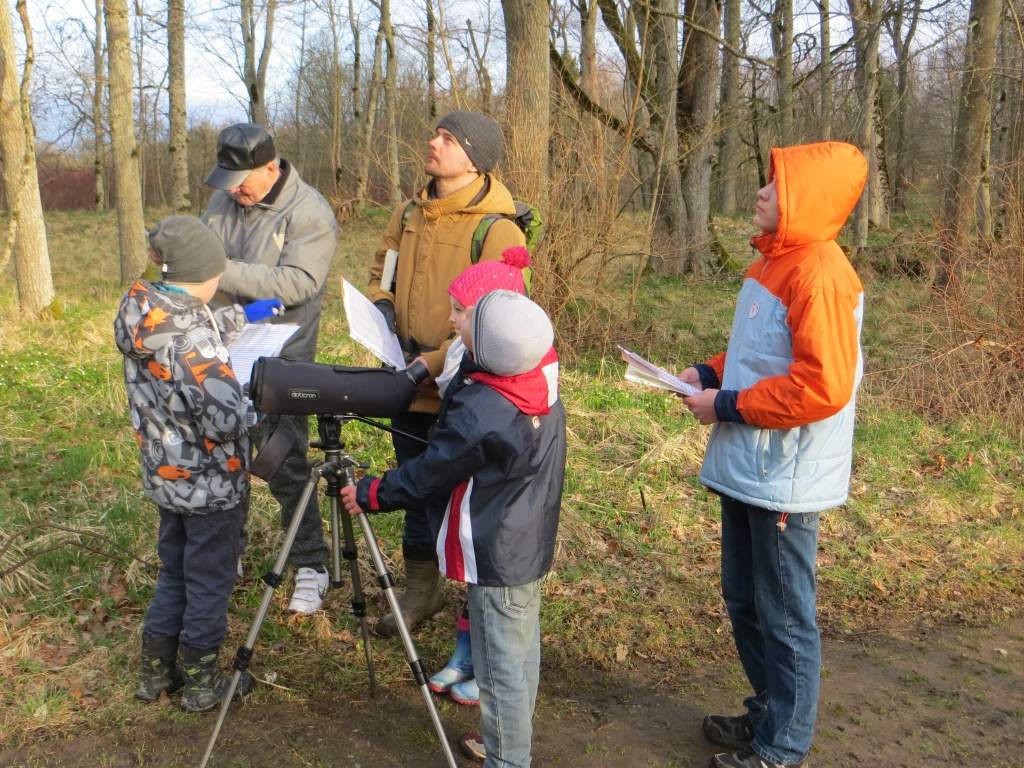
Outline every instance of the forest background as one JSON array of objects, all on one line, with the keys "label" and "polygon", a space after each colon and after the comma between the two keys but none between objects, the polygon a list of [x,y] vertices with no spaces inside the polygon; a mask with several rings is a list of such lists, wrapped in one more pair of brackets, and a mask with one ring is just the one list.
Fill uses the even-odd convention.
[{"label": "forest background", "polygon": [[[769,147],[828,139],[854,142],[870,160],[869,185],[840,240],[866,286],[865,353],[851,499],[822,523],[820,618],[827,637],[860,636],[901,627],[994,626],[1018,620],[1024,592],[1024,489],[1021,484],[1024,401],[1024,6],[1020,0],[774,0],[610,0],[392,3],[388,0],[138,0],[40,6],[5,2],[0,12],[0,159],[3,163],[0,229],[0,672],[0,744],[16,748],[81,731],[100,712],[124,730],[183,721],[202,734],[207,726],[166,709],[141,711],[130,700],[140,617],[155,578],[154,517],[139,493],[137,461],[110,324],[119,294],[146,266],[144,229],[166,214],[202,211],[219,128],[246,119],[272,128],[280,150],[332,203],[342,230],[325,308],[319,360],[371,364],[344,332],[338,277],[360,284],[389,212],[421,185],[423,149],[438,117],[456,107],[493,113],[507,132],[503,180],[544,214],[545,235],[536,255],[535,295],[556,320],[570,426],[570,459],[557,568],[545,587],[546,669],[557,679],[573,679],[570,670],[619,670],[676,690],[694,667],[733,658],[717,584],[717,501],[695,480],[707,434],[671,398],[625,384],[613,345],[621,343],[673,368],[724,349],[736,290],[751,256],[749,208],[767,174]],[[263,629],[261,702],[358,695],[366,681],[344,593],[312,620],[288,622],[278,610]],[[262,573],[279,545],[273,501],[261,486],[254,497],[246,572]],[[392,460],[386,439],[360,425],[347,426],[349,446],[378,470]],[[231,638],[238,639],[254,612],[262,586],[250,575],[236,591]],[[436,621],[418,638],[426,660],[442,664],[451,629]],[[385,688],[408,674],[398,649],[377,646]],[[388,554],[399,558],[399,522],[383,517],[378,528]],[[219,102],[191,106],[189,86],[223,88]]]}]

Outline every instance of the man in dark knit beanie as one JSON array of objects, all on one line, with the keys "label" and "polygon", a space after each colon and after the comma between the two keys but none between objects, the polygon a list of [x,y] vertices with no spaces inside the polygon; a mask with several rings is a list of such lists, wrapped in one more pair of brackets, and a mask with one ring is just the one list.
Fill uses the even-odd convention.
[{"label": "man in dark knit beanie", "polygon": [[[414,197],[395,208],[371,267],[367,295],[374,302],[396,332],[409,360],[422,359],[432,376],[420,389],[409,411],[391,422],[397,430],[425,439],[437,416],[441,400],[434,379],[443,369],[447,349],[453,339],[448,286],[475,261],[500,261],[505,248],[525,245],[525,237],[512,219],[516,207],[511,194],[493,173],[503,157],[502,130],[492,118],[476,112],[455,111],[441,118],[427,144],[424,169],[429,181]],[[435,552],[435,537],[424,509],[406,509],[403,541],[407,591],[400,598],[405,621],[411,627],[441,610],[443,603]],[[398,434],[393,437],[398,464],[413,458],[423,451],[422,444]],[[394,635],[398,629],[389,615],[375,625],[379,634]],[[472,241],[484,235],[476,260]]]}]

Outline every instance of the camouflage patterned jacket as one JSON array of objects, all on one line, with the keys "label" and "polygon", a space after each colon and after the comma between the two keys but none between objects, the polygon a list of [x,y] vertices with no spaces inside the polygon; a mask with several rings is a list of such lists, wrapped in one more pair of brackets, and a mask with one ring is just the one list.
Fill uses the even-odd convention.
[{"label": "camouflage patterned jacket", "polygon": [[124,356],[125,381],[132,420],[140,450],[143,486],[146,496],[162,508],[192,515],[230,508],[242,502],[248,490],[247,468],[249,449],[248,426],[255,421],[254,411],[232,370],[226,344],[245,323],[244,312],[236,305],[212,312],[202,301],[183,292],[162,289],[140,278],[123,297],[114,323],[115,343]]}]

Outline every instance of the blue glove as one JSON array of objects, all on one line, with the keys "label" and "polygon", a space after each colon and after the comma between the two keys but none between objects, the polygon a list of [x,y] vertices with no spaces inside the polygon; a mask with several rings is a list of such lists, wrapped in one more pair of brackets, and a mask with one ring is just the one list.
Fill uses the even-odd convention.
[{"label": "blue glove", "polygon": [[248,322],[253,323],[261,321],[276,315],[284,314],[284,305],[281,300],[274,298],[268,298],[266,299],[259,299],[250,303],[243,308],[244,313]]}]

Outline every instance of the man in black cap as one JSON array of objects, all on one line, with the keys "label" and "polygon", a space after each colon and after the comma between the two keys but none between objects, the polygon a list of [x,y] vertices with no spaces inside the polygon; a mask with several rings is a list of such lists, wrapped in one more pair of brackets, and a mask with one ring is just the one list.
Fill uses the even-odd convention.
[{"label": "man in black cap", "polygon": [[[301,180],[294,166],[277,155],[272,136],[260,125],[236,124],[224,129],[218,139],[217,162],[205,182],[215,189],[202,220],[222,239],[229,260],[219,288],[234,301],[270,296],[281,299],[286,311],[277,321],[301,325],[280,355],[309,362],[315,359],[322,297],[336,246],[337,225],[326,199]],[[325,565],[328,554],[315,495],[307,506],[288,560],[296,567],[295,590],[288,610],[309,615],[320,608],[329,580]],[[277,427],[293,430],[296,440],[292,450],[269,482],[270,490],[281,506],[281,526],[286,529],[308,478],[307,449],[308,417],[263,416],[255,440],[259,449]]]},{"label": "man in black cap", "polygon": [[[441,398],[433,378],[442,372],[448,347],[453,339],[448,288],[453,280],[475,261],[500,259],[505,248],[525,245],[524,234],[512,220],[516,207],[509,191],[492,172],[503,157],[501,128],[490,117],[477,113],[456,111],[439,120],[434,136],[428,141],[424,170],[430,181],[413,199],[395,208],[372,265],[367,294],[394,327],[409,359],[421,358],[433,377],[422,385],[408,413],[391,421],[397,430],[424,438],[436,420]],[[435,550],[436,539],[424,509],[406,509],[403,536],[406,588],[400,599],[404,619],[410,628],[441,610],[443,601]],[[398,463],[409,461],[424,450],[421,443],[395,435],[393,439]],[[376,624],[376,632],[388,636],[398,631],[390,614]],[[482,244],[476,254],[472,243],[483,235]]]}]

